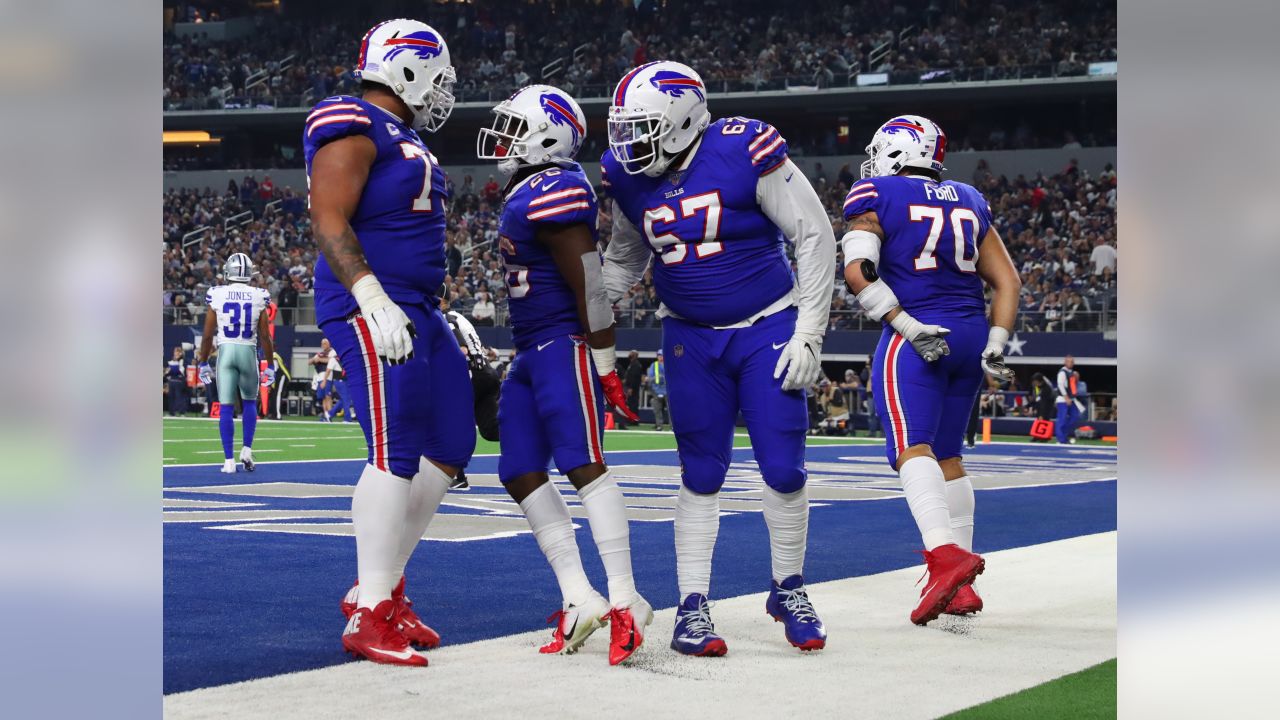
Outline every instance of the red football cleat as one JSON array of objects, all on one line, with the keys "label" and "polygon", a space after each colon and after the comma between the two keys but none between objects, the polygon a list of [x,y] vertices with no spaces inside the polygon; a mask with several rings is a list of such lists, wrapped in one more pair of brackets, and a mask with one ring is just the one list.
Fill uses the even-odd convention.
[{"label": "red football cleat", "polygon": [[945,610],[945,614],[954,615],[967,615],[979,612],[983,609],[983,601],[971,584],[966,584],[959,589]]},{"label": "red football cleat", "polygon": [[985,563],[982,557],[964,550],[955,544],[947,544],[922,553],[926,561],[928,582],[921,594],[921,601],[910,617],[912,623],[924,625],[935,619],[943,612],[962,586],[971,583],[975,577],[983,572]]},{"label": "red football cleat", "polygon": [[[426,625],[412,609],[412,602],[404,594],[405,578],[402,576],[392,592],[391,599],[395,602],[396,612],[394,619],[396,629],[408,639],[410,643],[430,649],[438,646],[441,640],[440,635],[430,627]],[[356,610],[359,595],[357,579],[340,604],[343,615],[349,619]]]},{"label": "red football cleat", "polygon": [[412,649],[407,639],[393,626],[393,617],[396,611],[396,604],[391,600],[384,600],[373,609],[357,608],[350,618],[342,636],[343,647],[348,653],[380,663],[413,666],[428,666],[426,656]]},{"label": "red football cleat", "polygon": [[652,622],[653,614],[651,607],[646,601],[639,599],[629,607],[611,609],[609,615],[611,642],[610,640],[609,662],[611,666],[615,666],[629,658],[643,644],[645,627]]}]

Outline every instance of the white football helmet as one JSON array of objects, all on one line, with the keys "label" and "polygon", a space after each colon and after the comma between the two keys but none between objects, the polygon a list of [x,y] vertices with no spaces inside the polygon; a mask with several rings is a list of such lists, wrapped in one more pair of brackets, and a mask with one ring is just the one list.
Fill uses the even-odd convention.
[{"label": "white football helmet", "polygon": [[610,149],[626,173],[633,175],[641,173],[656,178],[664,173],[675,156],[693,144],[710,123],[704,82],[694,70],[684,64],[668,61],[647,63],[632,70],[617,85],[609,112],[608,124]]},{"label": "white football helmet", "polygon": [[495,118],[491,127],[481,129],[477,138],[477,156],[481,159],[499,161],[498,166],[503,173],[512,174],[521,165],[538,165],[552,162],[573,160],[580,148],[586,133],[586,118],[576,101],[567,93],[548,85],[533,85],[521,89],[493,109]]},{"label": "white football helmet", "polygon": [[890,120],[880,127],[865,150],[870,157],[861,164],[861,177],[866,178],[895,175],[905,167],[921,168],[940,173],[945,169],[943,165],[946,148],[946,136],[937,124],[925,117],[913,115],[901,115]]},{"label": "white football helmet", "polygon": [[433,132],[442,127],[452,111],[454,103],[453,88],[457,78],[445,40],[433,28],[421,22],[404,18],[382,22],[369,30],[362,39],[356,71],[358,78],[387,86],[407,104],[413,114],[412,126],[415,130]]},{"label": "white football helmet", "polygon": [[235,253],[228,258],[224,265],[223,272],[224,279],[230,282],[248,283],[255,273],[255,268],[249,256],[243,253]]}]

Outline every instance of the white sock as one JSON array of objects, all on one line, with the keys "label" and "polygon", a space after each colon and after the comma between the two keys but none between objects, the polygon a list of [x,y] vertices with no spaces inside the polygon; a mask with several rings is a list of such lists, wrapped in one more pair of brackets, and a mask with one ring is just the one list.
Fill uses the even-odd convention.
[{"label": "white sock", "polygon": [[552,568],[565,601],[577,605],[584,603],[594,592],[583,568],[568,507],[554,483],[548,481],[528,495],[520,504],[533,531],[538,544]]},{"label": "white sock", "polygon": [[420,461],[419,471],[413,478],[405,511],[405,523],[397,558],[397,566],[402,576],[409,560],[421,540],[437,510],[451,483],[451,477],[424,457]]},{"label": "white sock", "polygon": [[968,475],[946,482],[946,493],[950,516],[950,523],[957,545],[966,550],[972,552],[973,548],[974,518],[975,500],[972,483]]},{"label": "white sock", "polygon": [[709,590],[713,552],[718,534],[719,520],[719,494],[699,494],[681,485],[677,499],[674,527],[678,583],[681,599],[693,593],[709,596]]},{"label": "white sock", "polygon": [[780,583],[791,575],[802,575],[807,544],[809,506],[806,487],[785,495],[767,486],[763,490],[764,517],[769,531],[773,579]]},{"label": "white sock", "polygon": [[396,564],[397,553],[403,532],[406,506],[409,500],[410,488],[409,481],[378,469],[371,465],[366,465],[359,479],[352,498],[352,520],[356,536],[359,588],[359,607],[374,608],[379,602],[389,599],[392,590],[399,580],[400,572]]},{"label": "white sock", "polygon": [[928,456],[917,456],[905,462],[899,471],[902,487],[911,511],[921,533],[926,550],[932,550],[939,546],[956,542],[951,529],[944,475],[936,459]]},{"label": "white sock", "polygon": [[632,567],[629,540],[629,527],[623,494],[607,469],[605,473],[577,492],[588,517],[592,534],[607,575],[610,604],[619,607],[628,607],[637,596]]}]

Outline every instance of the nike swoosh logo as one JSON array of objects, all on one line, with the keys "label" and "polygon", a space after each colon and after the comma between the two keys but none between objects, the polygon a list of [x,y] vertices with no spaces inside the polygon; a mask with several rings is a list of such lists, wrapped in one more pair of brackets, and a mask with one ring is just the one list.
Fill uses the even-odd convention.
[{"label": "nike swoosh logo", "polygon": [[552,344],[556,341],[554,340],[541,344],[537,345],[537,350],[540,351],[551,344]]},{"label": "nike swoosh logo", "polygon": [[579,618],[575,617],[573,625],[565,632],[563,634],[564,639],[568,640],[572,638],[578,624]]},{"label": "nike swoosh logo", "polygon": [[788,343],[785,341],[781,343],[772,344],[773,349],[779,349],[785,346]]},{"label": "nike swoosh logo", "polygon": [[789,183],[792,179],[794,177],[794,173],[788,175],[785,179],[785,181]]},{"label": "nike swoosh logo", "polygon": [[394,651],[385,650],[374,647],[368,647],[367,650],[402,660],[407,660],[413,657],[416,653],[410,650]]},{"label": "nike swoosh logo", "polygon": [[549,190],[553,187],[558,184],[559,180],[553,182],[544,184],[542,185],[543,190]]},{"label": "nike swoosh logo", "polygon": [[627,644],[623,646],[623,650],[629,652],[635,650],[635,634],[633,629],[629,634],[629,639]]}]

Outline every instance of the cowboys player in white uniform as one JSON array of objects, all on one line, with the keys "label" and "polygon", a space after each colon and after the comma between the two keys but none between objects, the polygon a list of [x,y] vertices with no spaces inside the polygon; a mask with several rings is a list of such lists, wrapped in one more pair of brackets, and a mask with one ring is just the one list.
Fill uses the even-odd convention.
[{"label": "cowboys player in white uniform", "polygon": [[263,357],[274,358],[274,349],[265,308],[271,301],[268,290],[248,285],[256,271],[250,258],[241,252],[229,257],[224,266],[223,277],[230,284],[211,287],[206,294],[207,310],[198,358],[200,380],[206,385],[213,381],[212,371],[207,361],[211,353],[216,335],[218,347],[218,392],[220,407],[219,425],[224,454],[223,473],[233,474],[238,470],[233,454],[235,403],[238,390],[242,405],[243,445],[239,458],[246,471],[254,471],[252,444],[257,418],[256,404],[260,383],[269,384],[274,382],[275,370],[274,361],[260,374],[257,351],[258,341],[262,343]]}]

